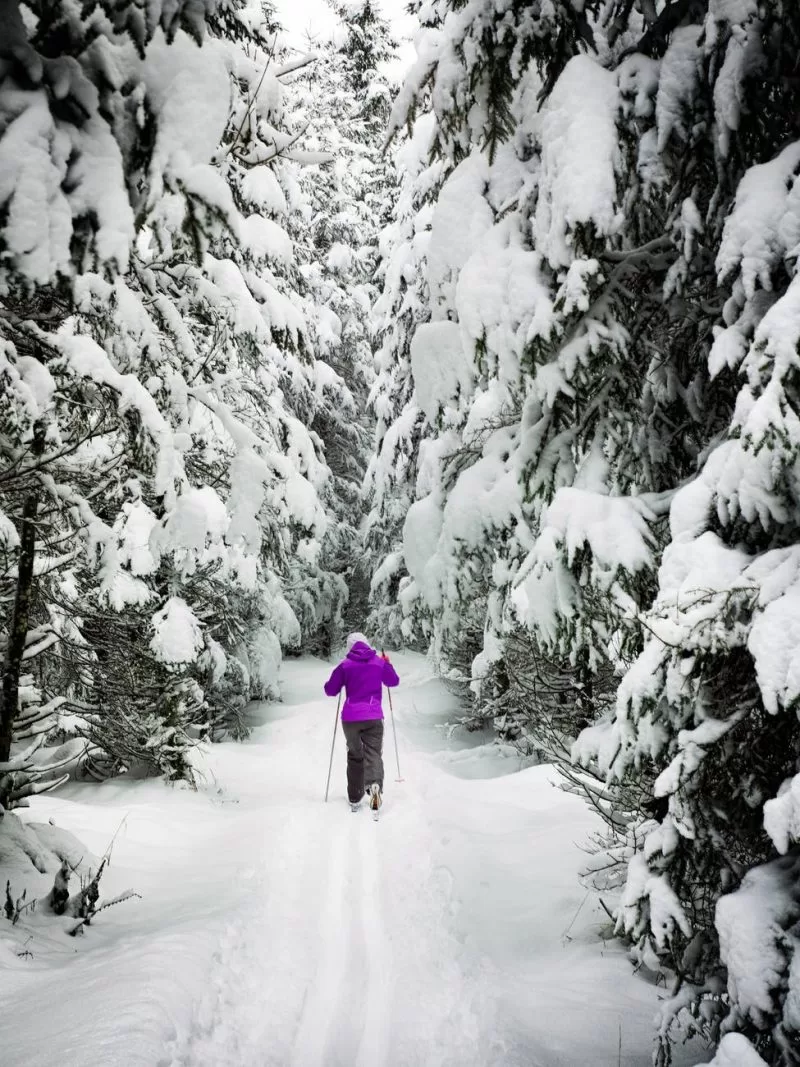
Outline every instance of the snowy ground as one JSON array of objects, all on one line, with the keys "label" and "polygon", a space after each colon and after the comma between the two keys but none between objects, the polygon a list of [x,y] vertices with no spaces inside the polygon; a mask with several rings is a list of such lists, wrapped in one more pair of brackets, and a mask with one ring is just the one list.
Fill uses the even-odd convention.
[{"label": "snowy ground", "polygon": [[[256,706],[250,743],[214,746],[203,758],[206,785],[196,793],[150,781],[72,787],[65,795],[37,799],[29,817],[68,827],[100,855],[124,816],[104,896],[132,887],[144,896],[103,913],[83,938],[42,937],[39,926],[27,946],[34,958],[19,958],[0,924],[0,1043],[3,1067],[84,1067],[341,1067],[488,1067],[647,1067],[659,991],[632,973],[620,944],[603,940],[607,917],[576,880],[592,818],[579,801],[553,788],[549,768],[518,770],[516,758],[445,735],[441,727],[453,702],[418,656],[396,656],[403,683],[395,699],[404,783],[396,784],[393,763],[387,758],[387,801],[377,826],[366,810],[351,816],[344,796],[344,745],[338,738],[331,801],[322,805],[334,706],[319,694],[330,665],[307,659],[284,664],[284,704]],[[675,1064],[694,1064],[705,1057],[678,1049]]]}]

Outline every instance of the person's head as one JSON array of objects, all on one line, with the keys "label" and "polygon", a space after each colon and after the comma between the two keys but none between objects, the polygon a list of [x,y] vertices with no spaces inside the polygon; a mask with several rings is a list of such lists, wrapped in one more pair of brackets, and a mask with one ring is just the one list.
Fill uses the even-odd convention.
[{"label": "person's head", "polygon": [[365,636],[358,632],[353,632],[348,635],[346,639],[346,651],[349,652],[356,643],[362,643],[369,646],[369,642]]}]

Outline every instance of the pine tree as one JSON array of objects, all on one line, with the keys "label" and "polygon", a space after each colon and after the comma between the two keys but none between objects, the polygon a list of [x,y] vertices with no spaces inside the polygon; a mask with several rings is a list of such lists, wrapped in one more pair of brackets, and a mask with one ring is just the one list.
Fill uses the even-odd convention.
[{"label": "pine tree", "polygon": [[[191,776],[186,747],[198,732],[245,729],[240,711],[250,698],[276,694],[281,647],[301,642],[300,612],[327,574],[319,562],[327,520],[321,497],[329,478],[321,441],[308,428],[331,398],[317,396],[317,365],[312,355],[314,305],[303,293],[290,221],[305,210],[298,184],[303,129],[285,124],[282,81],[307,60],[282,63],[272,23],[253,29],[232,3],[212,17],[202,49],[175,22],[172,45],[157,32],[141,41],[137,114],[150,122],[139,143],[126,136],[124,101],[108,105],[121,124],[109,133],[130,152],[129,160],[117,151],[107,193],[128,205],[116,246],[101,228],[98,249],[125,250],[125,259],[100,261],[88,243],[52,269],[52,300],[39,277],[8,274],[9,283],[50,309],[41,323],[15,312],[6,318],[13,344],[3,366],[12,403],[3,411],[10,471],[3,507],[13,520],[33,494],[42,542],[26,655],[40,653],[35,677],[26,680],[24,729],[74,731],[90,741],[88,769],[101,774],[141,761],[174,777]],[[3,521],[8,568],[29,550],[12,521]],[[126,38],[108,30],[112,46],[125,47]],[[185,122],[197,107],[203,111],[203,124]]]},{"label": "pine tree", "polygon": [[[674,971],[677,995],[665,1007],[656,1060],[668,1062],[670,1024],[681,1011],[708,1037],[739,1028],[770,1064],[794,1063],[791,1000],[795,911],[791,885],[797,823],[790,778],[798,769],[790,663],[764,619],[787,622],[793,570],[792,403],[794,228],[796,18],[783,3],[711,5],[699,3],[632,4],[424,5],[418,60],[395,107],[391,128],[423,131],[447,174],[428,195],[423,293],[388,395],[386,440],[406,442],[403,470],[377,508],[403,522],[402,546],[386,544],[375,575],[410,574],[390,595],[407,619],[429,628],[448,668],[467,673],[454,639],[463,621],[479,651],[468,670],[479,713],[495,716],[498,727],[565,760],[571,737],[588,722],[574,753],[598,778],[567,772],[609,822],[615,860],[630,861],[618,922],[645,962]],[[745,915],[763,886],[768,900],[757,929],[783,929],[768,945],[777,963],[750,1001],[737,976],[737,939],[747,938]],[[761,868],[775,846],[789,857]],[[396,239],[391,253],[408,262],[408,248]],[[767,725],[785,707],[778,730]]]},{"label": "pine tree", "polygon": [[[800,745],[786,631],[793,609],[792,563],[798,538],[796,494],[791,473],[795,453],[792,365],[798,346],[794,241],[790,229],[799,150],[791,89],[800,31],[796,13],[781,2],[738,9],[710,9],[701,25],[676,27],[664,38],[661,83],[672,64],[694,63],[693,105],[707,120],[688,135],[703,138],[709,175],[698,245],[709,263],[711,301],[689,304],[709,335],[708,367],[715,380],[733,380],[739,393],[725,408],[727,426],[698,457],[699,475],[676,493],[670,508],[670,542],[663,553],[656,596],[644,617],[646,645],[621,686],[616,719],[601,742],[613,775],[625,779],[647,766],[661,810],[630,865],[619,923],[643,953],[665,960],[678,976],[674,998],[663,1007],[658,1062],[668,1062],[668,1030],[680,1012],[689,1013],[694,1027],[714,1040],[735,1029],[744,1037],[724,1036],[720,1056],[758,1055],[767,1064],[797,1064],[798,1026],[790,1005],[797,994],[797,959],[791,932],[800,912],[795,882],[798,857],[795,790]],[[742,964],[745,945],[753,945],[757,957]]]},{"label": "pine tree", "polygon": [[[48,723],[48,708],[30,711],[40,698],[32,676],[21,676],[22,665],[51,648],[58,628],[41,603],[71,559],[86,549],[93,555],[105,530],[92,504],[113,478],[118,459],[97,445],[111,433],[136,436],[136,424],[155,430],[159,420],[142,387],[71,341],[68,324],[74,304],[72,287],[79,272],[96,271],[113,278],[128,268],[133,250],[136,214],[141,202],[162,182],[167,160],[159,148],[158,132],[169,137],[169,111],[162,92],[168,82],[159,62],[199,52],[209,10],[203,4],[152,5],[144,23],[135,4],[97,5],[97,15],[56,3],[27,21],[15,0],[2,5],[3,40],[0,44],[0,149],[3,177],[0,218],[2,323],[2,518],[6,573],[2,597],[10,606],[4,641],[3,688],[0,709],[0,762],[8,761],[14,722],[23,696],[27,722]],[[112,72],[123,55],[131,76],[123,83]],[[142,88],[153,96],[153,108],[143,108]]]},{"label": "pine tree", "polygon": [[[188,264],[186,243],[167,235],[174,262],[163,275],[160,247],[155,254],[153,286],[168,288],[170,274],[180,273],[179,311],[184,323],[190,315],[193,350],[183,355],[179,372],[190,381],[188,409],[175,414],[193,424],[192,480],[213,484],[229,514],[209,547],[198,546],[217,574],[204,588],[188,573],[209,641],[202,660],[217,672],[224,656],[225,670],[211,681],[210,697],[221,712],[227,707],[239,729],[238,710],[250,698],[277,694],[277,672],[282,644],[297,645],[302,634],[297,614],[317,583],[319,546],[326,522],[319,496],[328,477],[318,442],[307,430],[317,406],[310,311],[303,298],[296,250],[289,233],[292,218],[304,209],[297,190],[302,124],[284,129],[284,79],[299,65],[276,54],[274,33],[268,24],[245,35],[245,49],[228,45],[235,97],[217,168],[231,196],[235,223],[214,233],[199,265]],[[175,318],[170,311],[161,324],[168,330]],[[169,532],[164,539],[171,546],[176,538]]]},{"label": "pine tree", "polygon": [[392,91],[382,67],[392,57],[394,46],[388,26],[370,2],[359,2],[335,7],[340,23],[331,41],[318,48],[317,58],[297,78],[299,120],[306,124],[306,148],[319,153],[321,162],[304,167],[300,181],[309,203],[310,217],[302,222],[298,238],[303,245],[305,292],[315,308],[315,341],[318,358],[318,390],[326,400],[318,406],[311,428],[322,442],[332,475],[323,498],[331,520],[323,548],[322,565],[339,583],[319,590],[316,597],[317,649],[327,656],[343,630],[364,627],[365,579],[360,527],[365,513],[361,490],[372,429],[366,402],[374,375],[369,313],[377,295],[375,282],[379,233],[386,220],[393,184],[393,170],[381,150]]},{"label": "pine tree", "polygon": [[430,213],[426,202],[434,186],[440,182],[443,168],[440,162],[429,163],[430,140],[422,122],[394,156],[400,187],[392,216],[380,237],[381,260],[377,271],[383,289],[374,307],[375,332],[379,345],[376,357],[376,377],[370,393],[370,405],[376,416],[375,450],[368,467],[365,484],[370,506],[366,527],[366,552],[372,574],[370,630],[381,633],[389,644],[413,643],[415,633],[407,618],[404,623],[400,595],[410,582],[402,547],[403,524],[414,497],[421,418],[415,399],[409,349],[416,328],[430,317],[426,305],[425,260],[430,228]]}]

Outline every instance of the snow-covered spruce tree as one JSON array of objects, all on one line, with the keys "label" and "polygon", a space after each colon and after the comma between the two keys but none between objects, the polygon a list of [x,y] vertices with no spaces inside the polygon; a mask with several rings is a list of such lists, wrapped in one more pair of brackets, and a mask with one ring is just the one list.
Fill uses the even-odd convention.
[{"label": "snow-covered spruce tree", "polygon": [[[325,521],[315,490],[327,479],[318,446],[306,430],[318,404],[303,301],[296,289],[292,243],[276,219],[298,208],[287,199],[297,187],[292,151],[299,131],[282,129],[281,89],[272,33],[253,28],[244,7],[231,4],[216,16],[202,50],[180,30],[171,45],[159,34],[124,54],[136,77],[136,114],[150,123],[141,145],[124,140],[124,127],[111,131],[133,154],[121,156],[118,177],[125,259],[110,266],[87,253],[52,273],[62,300],[43,327],[20,314],[9,321],[16,334],[4,369],[10,383],[8,415],[15,493],[27,478],[45,497],[55,524],[40,560],[33,651],[54,637],[58,646],[41,657],[40,690],[74,712],[67,725],[100,746],[111,768],[143,761],[176,777],[188,774],[186,727],[234,718],[249,697],[274,692],[281,644],[299,640],[298,622],[283,593],[314,572]],[[47,421],[53,450],[28,461],[38,416]],[[10,566],[19,537],[6,524]],[[203,111],[203,123],[186,122],[195,107]],[[110,32],[113,44],[128,50],[128,42]],[[46,509],[37,501],[39,530]],[[39,715],[41,730],[53,724]]]},{"label": "snow-covered spruce tree", "polygon": [[376,418],[375,447],[364,482],[369,505],[365,539],[367,560],[371,576],[370,632],[380,633],[389,644],[408,644],[420,638],[408,616],[404,619],[399,595],[411,582],[402,547],[403,524],[415,494],[421,422],[421,411],[414,395],[410,347],[416,328],[430,317],[427,298],[426,252],[430,236],[431,204],[447,170],[442,161],[430,158],[433,123],[422,117],[394,150],[393,160],[397,173],[398,191],[389,222],[380,236],[378,278],[383,288],[372,315],[377,343],[376,374],[369,399]]},{"label": "snow-covered spruce tree", "polygon": [[678,975],[675,994],[663,1009],[658,1060],[668,1061],[668,1032],[677,1014],[687,1013],[696,1029],[722,1043],[716,1062],[785,1065],[800,1063],[800,956],[797,951],[800,914],[798,788],[800,749],[794,658],[797,611],[796,564],[800,534],[797,484],[797,365],[800,337],[797,270],[799,167],[796,66],[800,45],[800,20],[794,5],[776,4],[711,4],[696,25],[679,26],[669,35],[659,73],[661,86],[682,71],[683,112],[703,118],[683,139],[703,137],[718,177],[702,209],[700,247],[705,247],[720,287],[710,309],[693,300],[686,312],[714,319],[708,367],[716,379],[733,371],[740,385],[727,428],[700,457],[699,476],[678,491],[670,508],[670,541],[662,556],[655,601],[643,617],[646,646],[622,683],[615,722],[587,740],[601,761],[620,780],[647,771],[662,809],[630,866],[618,922],[646,959],[665,961]]},{"label": "snow-covered spruce tree", "polygon": [[[8,608],[2,632],[3,666],[0,706],[0,762],[7,761],[21,696],[26,719],[22,732],[46,727],[53,704],[36,711],[40,695],[22,666],[51,647],[56,636],[44,604],[47,589],[82,551],[94,552],[100,530],[91,502],[105,490],[119,459],[94,443],[140,410],[144,422],[153,417],[152,403],[138,386],[105,367],[94,371],[60,340],[58,331],[72,310],[72,282],[79,269],[98,269],[110,277],[128,268],[134,238],[136,205],[158,173],[150,152],[157,119],[141,111],[141,78],[147,51],[155,48],[165,59],[187,45],[198,51],[210,5],[182,3],[150,6],[146,22],[135,4],[98,4],[85,11],[58,3],[41,8],[8,0],[0,8],[0,174],[0,380],[2,384],[2,469],[0,475],[4,560],[2,599]],[[131,78],[117,76],[125,68]]]},{"label": "snow-covered spruce tree", "polygon": [[319,153],[319,163],[309,154],[299,180],[307,201],[307,213],[298,217],[292,232],[298,246],[304,290],[314,307],[311,325],[317,356],[317,388],[321,396],[311,428],[321,439],[332,475],[322,498],[331,517],[320,560],[327,574],[339,575],[337,584],[318,590],[311,615],[320,622],[314,640],[315,649],[327,655],[341,634],[343,619],[346,628],[356,629],[364,626],[366,582],[360,528],[365,510],[361,490],[372,433],[366,400],[373,377],[370,312],[377,296],[375,281],[378,235],[389,213],[394,173],[382,149],[392,90],[382,69],[394,52],[388,25],[368,0],[334,7],[340,21],[328,42],[313,41],[317,59],[299,74],[292,88],[296,94],[295,120],[305,126],[304,147],[308,153]]},{"label": "snow-covered spruce tree", "polygon": [[[121,541],[144,524],[153,553],[148,566],[159,604],[168,596],[182,598],[201,625],[203,639],[180,649],[172,665],[191,665],[216,713],[241,730],[237,712],[250,697],[276,693],[281,643],[297,643],[301,632],[284,592],[300,604],[319,577],[316,560],[324,519],[315,491],[327,475],[307,428],[318,406],[306,304],[297,289],[299,283],[293,245],[283,224],[300,207],[295,160],[299,129],[282,129],[282,90],[279,78],[296,64],[281,68],[270,32],[248,31],[245,41],[235,40],[236,25],[219,38],[235,97],[207,191],[214,194],[217,211],[198,232],[179,187],[158,198],[147,220],[131,285],[104,345],[122,345],[121,337],[131,338],[125,358],[152,384],[175,432],[184,435],[188,501],[174,517],[164,513],[157,494],[144,495],[119,532]],[[142,346],[142,330],[153,339]]]},{"label": "snow-covered spruce tree", "polygon": [[[405,521],[402,554],[383,566],[411,574],[398,598],[408,619],[430,621],[441,646],[483,599],[483,650],[471,669],[479,698],[537,728],[542,680],[567,678],[562,696],[582,695],[562,726],[565,736],[603,712],[613,694],[612,674],[635,665],[622,688],[616,727],[586,735],[578,753],[595,752],[597,774],[612,764],[622,787],[590,788],[616,830],[640,843],[644,814],[673,810],[632,864],[620,922],[649,963],[664,962],[678,974],[679,995],[666,1011],[658,1057],[668,1059],[667,1031],[676,1011],[686,1006],[710,1037],[732,1002],[726,1026],[745,1029],[771,1063],[791,1063],[792,903],[785,894],[774,898],[780,966],[758,986],[756,1005],[735,972],[726,998],[722,963],[738,966],[735,939],[747,936],[735,893],[719,906],[723,951],[714,925],[715,902],[774,848],[762,825],[762,805],[797,768],[797,731],[791,686],[777,697],[764,682],[750,633],[787,571],[770,586],[745,568],[797,540],[792,509],[792,333],[779,360],[759,322],[784,289],[772,315],[789,324],[794,262],[794,167],[797,13],[780,3],[571,4],[424,6],[419,59],[401,95],[394,123],[433,121],[434,156],[456,168],[434,197],[426,257],[427,296],[409,344],[405,413],[417,437],[408,448],[412,503]],[[670,566],[711,535],[744,557],[717,599],[702,585],[713,566]],[[795,815],[786,792],[779,797],[784,829],[774,843],[789,849]],[[782,422],[774,427],[760,393],[780,398]],[[725,457],[734,446],[749,459],[740,476]],[[788,882],[787,860],[769,876],[771,889]],[[737,376],[744,359],[750,383],[737,400]],[[686,511],[703,484],[708,495],[699,511]],[[765,716],[783,707],[789,711],[775,730]],[[692,601],[700,615],[673,630]],[[764,178],[747,176],[754,163],[765,166]],[[763,191],[736,207],[752,185]]]},{"label": "snow-covered spruce tree", "polygon": [[[402,559],[413,575],[401,598],[408,617],[423,621],[429,614],[446,667],[464,635],[464,605],[474,614],[472,656],[486,646],[472,673],[485,696],[501,697],[511,690],[503,657],[503,634],[509,630],[507,595],[534,543],[542,513],[562,487],[577,483],[603,497],[640,479],[646,489],[664,473],[642,472],[638,457],[653,441],[628,442],[625,414],[639,409],[649,367],[627,360],[626,317],[635,315],[623,283],[632,278],[641,286],[646,268],[657,276],[645,283],[655,290],[668,267],[659,248],[639,250],[650,238],[645,215],[628,237],[639,258],[625,254],[616,233],[617,183],[637,161],[618,159],[615,78],[590,59],[574,58],[543,117],[536,106],[563,55],[542,43],[549,15],[531,23],[522,8],[493,12],[477,4],[454,13],[444,4],[423,7],[422,20],[431,26],[396,110],[395,124],[415,118],[414,131],[425,132],[434,157],[451,177],[426,191],[429,242],[426,253],[424,305],[433,322],[411,333],[405,398],[388,439],[420,418],[422,443],[412,443],[411,492],[419,498],[410,511],[398,492],[387,494],[406,523],[403,556],[384,553],[379,577]],[[587,695],[593,673],[607,661],[584,618],[581,634],[558,634],[560,647],[549,650]],[[597,160],[592,178],[583,185],[573,172],[589,135],[596,142]],[[605,416],[608,409],[619,411],[615,457]],[[581,115],[570,115],[586,80],[592,85]],[[535,637],[539,644],[556,645],[555,621]],[[609,246],[608,281],[597,256]],[[657,411],[651,420],[651,439],[662,430]],[[628,517],[623,505],[612,518],[624,525]],[[625,365],[624,372],[606,376],[607,365]],[[532,54],[540,59],[541,72],[525,60]],[[591,567],[590,553],[573,568]],[[407,249],[394,240],[399,262]],[[577,32],[571,46],[575,49],[586,34]],[[603,610],[606,589],[594,601]],[[635,504],[633,520],[643,523]],[[420,119],[427,98],[430,111]]]}]

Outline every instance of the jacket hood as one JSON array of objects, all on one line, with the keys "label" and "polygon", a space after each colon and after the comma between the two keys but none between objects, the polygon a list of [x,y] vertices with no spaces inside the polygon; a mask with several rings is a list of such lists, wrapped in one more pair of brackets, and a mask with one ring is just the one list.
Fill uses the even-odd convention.
[{"label": "jacket hood", "polygon": [[364,662],[375,656],[375,650],[371,648],[367,643],[358,641],[354,644],[347,654],[347,659],[359,662]]}]

